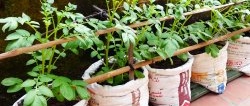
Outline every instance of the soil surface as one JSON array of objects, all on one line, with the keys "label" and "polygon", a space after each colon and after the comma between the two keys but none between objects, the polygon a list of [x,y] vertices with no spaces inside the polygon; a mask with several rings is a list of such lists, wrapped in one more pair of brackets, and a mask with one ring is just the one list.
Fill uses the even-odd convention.
[{"label": "soil surface", "polygon": [[166,69],[175,68],[185,64],[186,62],[187,61],[182,61],[182,60],[175,56],[171,58],[173,60],[173,64],[172,65],[170,59],[167,59],[159,62],[155,62],[155,63],[149,65],[153,68],[164,69]]},{"label": "soil surface", "polygon": [[[194,50],[189,52],[190,54],[195,55],[205,53],[205,47],[202,47],[202,48]],[[219,49],[223,48],[223,46],[224,46],[226,42],[216,42],[218,43],[214,43],[219,47]]]}]

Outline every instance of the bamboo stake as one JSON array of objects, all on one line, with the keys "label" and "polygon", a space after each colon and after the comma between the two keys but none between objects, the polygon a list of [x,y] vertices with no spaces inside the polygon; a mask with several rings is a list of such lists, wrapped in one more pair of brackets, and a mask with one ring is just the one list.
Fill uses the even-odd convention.
[{"label": "bamboo stake", "polygon": [[46,43],[42,44],[38,44],[28,47],[26,47],[15,49],[11,51],[3,53],[0,54],[0,60],[7,58],[16,56],[22,54],[31,52],[39,50],[46,48],[51,47],[55,45],[57,45],[71,41],[73,41],[77,39],[78,38],[73,37],[72,38],[68,38],[60,39]]},{"label": "bamboo stake", "polygon": [[[43,49],[57,45],[72,41],[76,40],[78,38],[72,37],[70,38],[59,39],[57,40],[51,41],[47,43],[41,44],[37,44],[32,46],[20,48],[7,52],[0,54],[0,60],[15,56],[26,53]],[[198,14],[199,13],[211,11],[211,10],[216,9],[224,8],[230,6],[240,4],[244,2],[245,2],[245,0],[234,3],[230,3],[225,5],[217,6],[213,8],[205,8],[197,10],[195,10],[191,12],[184,13],[185,17],[186,16],[194,14]],[[103,30],[99,30],[94,34],[98,35],[101,35],[112,32],[119,30],[118,28],[112,27],[113,28],[108,28]],[[148,21],[143,21],[145,22],[140,22],[133,24],[129,25],[129,27],[134,28],[140,27],[152,24],[152,22]],[[175,18],[172,16],[165,16],[167,17],[160,18],[159,21],[165,21]]]},{"label": "bamboo stake", "polygon": [[[185,53],[193,50],[198,49],[211,44],[221,41],[225,40],[235,35],[245,32],[250,31],[250,27],[246,27],[248,28],[244,28],[227,34],[219,37],[217,38],[215,38],[206,42],[201,43],[191,46],[184,48],[179,50],[174,53],[174,56],[179,55],[183,53]],[[104,74],[97,76],[91,78],[86,80],[85,81],[89,84],[97,82],[100,82],[105,80],[114,76],[116,76],[129,71],[130,69],[130,67],[128,66],[124,67],[123,67],[119,69],[114,70]],[[140,62],[133,65],[134,69],[137,69],[143,66],[159,61],[164,60],[159,56],[158,56],[154,58],[153,59]]]},{"label": "bamboo stake", "polygon": [[[130,41],[130,45],[128,51],[128,64],[130,65],[134,64],[133,53],[133,47],[134,47],[132,43]],[[134,80],[134,70],[132,66],[131,65],[129,72],[129,78],[130,80]],[[132,68],[131,69],[131,67],[132,67]]]}]

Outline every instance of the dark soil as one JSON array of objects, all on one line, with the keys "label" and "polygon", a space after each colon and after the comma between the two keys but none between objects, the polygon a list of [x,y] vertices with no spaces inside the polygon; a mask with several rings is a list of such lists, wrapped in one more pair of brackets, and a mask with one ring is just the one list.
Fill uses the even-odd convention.
[{"label": "dark soil", "polygon": [[166,69],[175,68],[185,64],[187,61],[183,61],[177,57],[175,56],[176,57],[172,57],[173,63],[172,65],[170,59],[167,59],[159,62],[155,62],[155,63],[149,65],[153,68],[164,69]]},{"label": "dark soil", "polygon": [[245,33],[243,36],[246,37],[250,37],[250,31],[246,32]]},{"label": "dark soil", "polygon": [[[190,54],[195,55],[205,53],[205,47],[202,47],[202,48],[194,50],[189,52]],[[223,48],[223,46],[224,46],[226,42],[216,42],[218,43],[214,43],[219,47],[219,49]]]},{"label": "dark soil", "polygon": [[59,102],[55,99],[50,99],[48,102],[49,106],[71,106],[75,105],[78,101],[71,101]]}]

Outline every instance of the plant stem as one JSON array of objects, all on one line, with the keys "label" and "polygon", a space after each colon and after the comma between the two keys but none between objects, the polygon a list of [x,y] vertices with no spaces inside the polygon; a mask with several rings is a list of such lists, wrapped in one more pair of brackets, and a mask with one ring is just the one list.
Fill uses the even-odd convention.
[{"label": "plant stem", "polygon": [[108,33],[107,36],[106,46],[105,51],[105,56],[104,61],[107,67],[109,64],[109,59],[108,61],[109,55],[109,49],[111,37],[112,36],[111,33]]},{"label": "plant stem", "polygon": [[171,31],[175,31],[177,25],[176,25],[179,21],[179,19],[174,19],[174,23],[173,23]]},{"label": "plant stem", "polygon": [[[52,65],[54,66],[55,64],[58,60],[61,55],[60,53],[56,58]],[[61,52],[64,53],[66,51],[64,50]]]},{"label": "plant stem", "polygon": [[182,29],[186,23],[192,16],[191,14],[183,23],[178,32],[179,33]]}]

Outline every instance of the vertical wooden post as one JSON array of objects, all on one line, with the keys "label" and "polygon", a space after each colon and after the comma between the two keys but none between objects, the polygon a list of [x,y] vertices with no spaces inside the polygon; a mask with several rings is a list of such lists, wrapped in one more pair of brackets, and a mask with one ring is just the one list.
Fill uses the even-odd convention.
[{"label": "vertical wooden post", "polygon": [[134,70],[133,63],[134,65],[133,52],[133,45],[130,41],[130,45],[128,51],[128,63],[130,67],[129,75],[129,79],[132,80],[134,80]]}]

